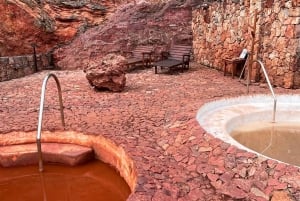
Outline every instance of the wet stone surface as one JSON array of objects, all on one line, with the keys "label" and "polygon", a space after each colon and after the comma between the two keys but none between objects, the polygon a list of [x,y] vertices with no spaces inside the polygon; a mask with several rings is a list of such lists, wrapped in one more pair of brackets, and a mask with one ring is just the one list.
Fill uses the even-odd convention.
[{"label": "wet stone surface", "polygon": [[[43,162],[47,162],[54,163],[63,164],[71,166],[75,166],[81,164],[91,161],[94,157],[93,149],[89,147],[86,147],[74,144],[50,143],[44,143],[44,141],[41,145],[43,155]],[[6,146],[0,146],[0,166],[6,167],[21,166],[27,165],[38,164],[38,158],[37,143],[25,143],[27,144],[22,144]]]},{"label": "wet stone surface", "polygon": [[[200,127],[195,118],[197,111],[204,103],[222,98],[234,97],[246,94],[246,87],[236,79],[223,76],[222,72],[217,71],[200,66],[194,65],[189,72],[169,74],[154,74],[153,69],[133,72],[126,74],[126,86],[123,92],[117,93],[96,91],[91,88],[82,71],[62,71],[54,72],[61,82],[65,109],[66,129],[98,135],[102,135],[114,141],[117,145],[122,146],[134,161],[137,169],[138,179],[136,190],[130,197],[129,201],[168,200],[190,201],[197,200],[276,200],[276,197],[287,197],[291,200],[300,200],[300,172],[299,168],[263,158],[239,149],[215,138]],[[13,131],[31,131],[36,129],[42,81],[47,71],[28,76],[23,78],[0,83],[0,133],[4,134]],[[43,128],[47,130],[61,130],[61,126],[56,87],[53,80],[49,80],[47,89],[44,115]],[[270,94],[267,88],[256,85],[250,88],[250,94],[264,93]],[[275,88],[275,93],[299,93],[299,90],[288,90],[280,88]]]}]

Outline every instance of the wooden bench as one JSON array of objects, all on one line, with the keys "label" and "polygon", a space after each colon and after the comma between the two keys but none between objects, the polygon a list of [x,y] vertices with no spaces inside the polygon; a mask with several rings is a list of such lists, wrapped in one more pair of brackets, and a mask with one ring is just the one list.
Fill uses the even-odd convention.
[{"label": "wooden bench", "polygon": [[191,46],[181,45],[175,45],[167,52],[162,52],[161,56],[161,60],[158,61],[153,63],[153,65],[155,69],[155,74],[157,74],[157,71],[158,67],[163,68],[168,68],[168,69],[180,67],[181,67],[182,72],[185,69],[189,69],[190,56],[192,48]]},{"label": "wooden bench", "polygon": [[127,58],[127,64],[126,62],[127,68],[130,68],[130,66],[138,64],[142,64],[144,68],[145,67],[149,67],[151,60],[152,53],[153,51],[153,47],[151,46],[137,46],[132,52],[128,52],[130,55],[131,56]]}]

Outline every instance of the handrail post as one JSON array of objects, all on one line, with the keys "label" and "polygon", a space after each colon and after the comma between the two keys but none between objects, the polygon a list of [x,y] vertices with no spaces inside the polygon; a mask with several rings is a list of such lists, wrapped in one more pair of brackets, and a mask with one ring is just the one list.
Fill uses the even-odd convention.
[{"label": "handrail post", "polygon": [[[249,66],[248,61],[249,59],[248,58],[251,53],[249,51],[248,55],[249,54],[245,62],[239,77],[239,81],[240,81],[244,72],[246,67],[247,67],[248,64]],[[249,69],[247,73],[248,74],[247,77],[246,86],[247,84],[247,94],[249,94],[249,85],[250,81],[249,80],[250,78]]]},{"label": "handrail post", "polygon": [[274,98],[273,111],[272,119],[272,123],[275,123],[275,116],[277,104],[277,100],[278,99]]},{"label": "handrail post", "polygon": [[41,92],[40,106],[39,111],[38,126],[37,130],[37,134],[36,138],[38,154],[39,164],[39,171],[42,172],[43,170],[42,152],[41,143],[41,133],[42,127],[43,111],[44,107],[45,93],[48,79],[52,76],[55,80],[57,86],[59,98],[60,107],[61,119],[63,127],[65,127],[65,125],[63,109],[62,97],[61,86],[58,79],[55,74],[49,73],[44,79]]},{"label": "handrail post", "polygon": [[[256,62],[260,64],[261,69],[262,69],[267,82],[268,86],[270,90],[274,100],[273,107],[272,122],[273,123],[275,123],[275,116],[277,104],[277,99],[273,90],[273,88],[270,81],[264,65],[260,60],[253,60],[253,63]],[[249,84],[247,81],[247,93],[249,93]]]}]

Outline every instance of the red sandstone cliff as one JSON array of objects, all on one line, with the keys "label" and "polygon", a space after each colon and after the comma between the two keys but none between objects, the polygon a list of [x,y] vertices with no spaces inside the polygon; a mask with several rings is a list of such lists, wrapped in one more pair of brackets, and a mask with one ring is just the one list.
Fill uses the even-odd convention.
[{"label": "red sandstone cliff", "polygon": [[73,42],[68,45],[59,48],[54,51],[54,57],[56,66],[62,69],[82,69],[88,67],[90,62],[96,62],[108,53],[116,53],[121,54],[125,51],[129,51],[139,45],[151,45],[155,47],[163,48],[173,43],[180,44],[192,44],[192,38],[191,23],[192,15],[191,8],[183,5],[174,1],[167,4],[161,3],[157,3],[153,4],[149,3],[132,4],[122,4],[117,10],[106,22],[96,27],[90,29],[76,38]]},{"label": "red sandstone cliff", "polygon": [[0,55],[3,56],[19,55],[23,54],[32,53],[31,43],[36,43],[38,47],[38,52],[45,52],[51,50],[53,47],[71,40],[76,34],[84,31],[88,27],[100,24],[105,19],[104,17],[107,12],[114,9],[109,3],[103,4],[99,2],[87,0],[77,1],[66,0],[62,1],[42,0],[0,0]]},{"label": "red sandstone cliff", "polygon": [[0,0],[0,56],[7,56],[29,54],[33,53],[31,44],[37,43],[37,53],[52,51],[54,50],[54,62],[57,67],[63,69],[82,69],[86,67],[91,60],[96,61],[111,52],[120,52],[128,51],[137,45],[141,44],[145,44],[157,46],[164,46],[174,43],[192,43],[191,21],[192,17],[191,8],[176,0],[168,1],[165,3],[157,1],[152,3],[132,2],[128,1],[121,4],[115,1],[108,2],[85,0],[74,1],[68,0],[61,1],[45,0]]}]

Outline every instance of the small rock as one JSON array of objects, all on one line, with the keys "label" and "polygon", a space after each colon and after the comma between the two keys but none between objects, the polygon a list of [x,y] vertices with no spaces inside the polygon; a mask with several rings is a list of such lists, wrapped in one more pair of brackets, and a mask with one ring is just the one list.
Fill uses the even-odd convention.
[{"label": "small rock", "polygon": [[197,138],[195,136],[191,136],[187,139],[190,141],[194,140],[195,139]]},{"label": "small rock", "polygon": [[244,166],[238,173],[242,178],[245,178],[247,175],[247,170]]},{"label": "small rock", "polygon": [[177,155],[174,155],[174,159],[178,162],[184,159],[186,157],[179,154],[175,154]]},{"label": "small rock", "polygon": [[167,149],[169,146],[169,144],[163,144],[162,147],[164,150],[168,150]]},{"label": "small rock", "polygon": [[222,190],[224,185],[222,185],[222,181],[220,180],[216,180],[218,181],[213,181],[210,183],[213,187],[217,189],[221,189]]},{"label": "small rock", "polygon": [[278,163],[275,168],[276,171],[285,171],[286,167],[287,167],[286,164],[280,163]]},{"label": "small rock", "polygon": [[213,157],[213,156],[209,158],[208,163],[208,164],[223,168],[224,166],[224,159],[221,157]]},{"label": "small rock", "polygon": [[210,173],[208,173],[207,176],[208,177],[210,181],[215,181],[220,177],[218,175]]},{"label": "small rock", "polygon": [[274,191],[272,196],[271,201],[293,201],[295,200],[291,198],[288,192],[284,191]]},{"label": "small rock", "polygon": [[178,197],[183,197],[189,193],[190,192],[190,188],[189,185],[188,185],[185,183],[177,183],[177,186],[179,190],[178,193]]},{"label": "small rock", "polygon": [[246,192],[250,192],[251,187],[252,183],[250,180],[244,179],[234,179],[233,183],[239,188],[245,191]]},{"label": "small rock", "polygon": [[268,178],[268,173],[264,171],[263,171],[258,175],[260,176],[260,180],[267,180]]},{"label": "small rock", "polygon": [[267,200],[269,200],[269,196],[268,196],[263,192],[258,189],[259,188],[252,187],[251,190],[251,194],[252,192],[255,196],[262,197]]},{"label": "small rock", "polygon": [[236,153],[237,149],[236,147],[232,145],[232,146],[229,147],[226,152],[229,154],[233,154]]},{"label": "small rock", "polygon": [[221,155],[224,151],[219,147],[215,148],[213,151],[213,155],[216,156]]},{"label": "small rock", "polygon": [[287,183],[282,183],[273,187],[275,188],[273,189],[282,190],[287,189]]},{"label": "small rock", "polygon": [[188,195],[189,195],[190,200],[197,200],[202,198],[203,196],[204,198],[204,194],[202,190],[198,188],[194,188],[196,189],[191,190]]},{"label": "small rock", "polygon": [[233,198],[234,199],[243,199],[247,197],[247,193],[246,193],[242,190],[238,188],[236,187],[238,186],[232,185],[226,185],[228,186],[223,186],[222,189],[222,193],[223,193]]},{"label": "small rock", "polygon": [[165,178],[166,177],[162,174],[159,174],[155,173],[154,176],[154,178],[160,180],[164,180]]},{"label": "small rock", "polygon": [[268,160],[267,163],[269,168],[274,168],[278,162],[274,160]]},{"label": "small rock", "polygon": [[272,186],[276,186],[281,184],[281,182],[280,181],[276,179],[270,178],[268,181],[268,185]]},{"label": "small rock", "polygon": [[248,173],[249,178],[250,177],[254,175],[256,171],[256,168],[255,167],[251,167]]},{"label": "small rock", "polygon": [[212,148],[210,147],[201,147],[197,150],[200,152],[208,152],[212,151]]},{"label": "small rock", "polygon": [[168,201],[172,201],[173,199],[171,196],[167,195],[164,191],[160,190],[158,191],[156,191],[151,200],[154,201],[162,201],[160,200]]},{"label": "small rock", "polygon": [[228,183],[232,182],[232,177],[233,179],[234,173],[232,172],[226,172],[220,176],[220,178],[224,183]]}]

